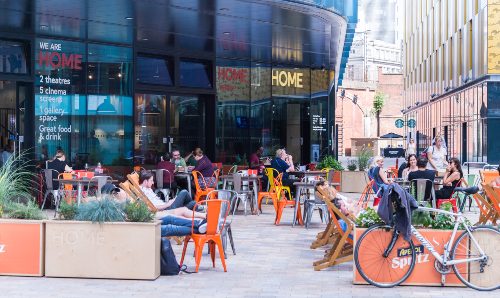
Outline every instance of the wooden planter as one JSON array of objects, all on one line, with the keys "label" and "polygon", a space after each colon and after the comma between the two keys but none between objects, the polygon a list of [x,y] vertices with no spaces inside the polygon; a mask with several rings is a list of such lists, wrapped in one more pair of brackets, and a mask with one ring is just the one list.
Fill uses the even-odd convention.
[{"label": "wooden planter", "polygon": [[8,219],[0,219],[0,275],[35,276],[44,276],[44,221]]},{"label": "wooden planter", "polygon": [[[402,285],[423,286],[441,286],[441,274],[436,271],[434,267],[435,257],[424,247],[421,244],[414,236],[413,240],[415,248],[419,247],[422,251],[416,255],[417,258],[414,270],[408,278]],[[419,232],[434,245],[434,247],[438,253],[442,254],[444,250],[444,245],[448,242],[453,231],[449,230],[419,229]],[[455,286],[466,287],[456,276],[452,270],[448,275],[447,273],[445,286]],[[353,270],[354,274],[353,281],[354,284],[367,284],[367,283],[358,272],[355,264],[353,261]],[[404,266],[407,264],[409,257],[397,257],[391,260],[394,266]],[[356,245],[356,241],[367,228],[355,228],[354,235],[354,245]]]},{"label": "wooden planter", "polygon": [[341,171],[341,186],[342,192],[349,193],[362,193],[366,185],[369,180],[365,171]]},{"label": "wooden planter", "polygon": [[46,222],[46,247],[45,270],[46,276],[55,277],[138,279],[155,280],[160,274],[160,222],[144,223],[117,222],[100,224],[88,222],[51,220]]}]

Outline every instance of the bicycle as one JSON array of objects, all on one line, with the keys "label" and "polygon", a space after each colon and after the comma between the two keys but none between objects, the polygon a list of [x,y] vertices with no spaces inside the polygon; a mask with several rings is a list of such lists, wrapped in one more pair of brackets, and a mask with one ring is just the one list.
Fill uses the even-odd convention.
[{"label": "bicycle", "polygon": [[[472,226],[466,222],[465,217],[460,213],[455,213],[443,210],[419,206],[418,210],[439,213],[453,216],[455,219],[454,228],[449,240],[444,246],[444,254],[437,253],[432,243],[422,236],[418,230],[411,226],[412,235],[436,258],[434,266],[441,275],[441,284],[444,285],[447,274],[451,272],[450,266],[456,275],[466,286],[478,290],[490,291],[500,288],[500,262],[494,259],[500,257],[500,231],[490,226]],[[355,246],[354,257],[356,267],[361,276],[370,284],[378,287],[387,288],[396,286],[402,283],[412,274],[417,258],[417,252],[412,240],[407,241],[403,239],[393,225],[379,224],[370,227],[361,235]],[[459,227],[464,230],[455,241]],[[401,254],[408,258],[404,258],[404,264],[399,263]],[[398,264],[394,264],[396,258]]]}]

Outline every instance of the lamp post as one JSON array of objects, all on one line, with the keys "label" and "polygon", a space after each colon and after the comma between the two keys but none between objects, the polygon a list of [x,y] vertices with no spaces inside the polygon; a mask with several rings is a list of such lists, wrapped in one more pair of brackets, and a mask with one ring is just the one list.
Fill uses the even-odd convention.
[{"label": "lamp post", "polygon": [[363,69],[363,73],[364,77],[363,81],[366,82],[368,81],[368,67],[367,62],[368,64],[367,53],[367,34],[372,31],[367,29],[363,33],[364,38],[363,42],[364,48],[364,54]]}]

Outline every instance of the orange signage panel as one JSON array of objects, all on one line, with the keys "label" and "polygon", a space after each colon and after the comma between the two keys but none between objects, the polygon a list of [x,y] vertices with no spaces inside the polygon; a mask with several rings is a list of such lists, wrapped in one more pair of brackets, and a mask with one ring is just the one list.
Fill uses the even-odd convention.
[{"label": "orange signage panel", "polygon": [[[432,285],[441,286],[441,274],[435,270],[435,257],[413,236],[414,248],[416,252],[416,262],[415,267],[408,279],[401,285]],[[419,229],[419,231],[434,247],[436,251],[441,255],[444,251],[444,246],[449,240],[453,230],[443,230]],[[390,261],[396,277],[398,270],[404,271],[405,267],[410,265],[411,260],[411,256],[407,256],[412,252],[402,249],[394,255]],[[450,272],[446,276],[446,281],[445,286],[465,286],[456,276],[450,267]],[[353,265],[354,271],[354,284],[368,284],[360,275],[355,265]],[[355,239],[358,239],[366,229],[361,229],[357,228],[355,231]],[[390,238],[390,233],[384,233]],[[363,256],[359,256],[361,263]],[[460,230],[457,236],[461,234]]]},{"label": "orange signage panel", "polygon": [[38,221],[4,220],[0,220],[0,275],[16,275],[39,276],[43,276],[43,223]]}]

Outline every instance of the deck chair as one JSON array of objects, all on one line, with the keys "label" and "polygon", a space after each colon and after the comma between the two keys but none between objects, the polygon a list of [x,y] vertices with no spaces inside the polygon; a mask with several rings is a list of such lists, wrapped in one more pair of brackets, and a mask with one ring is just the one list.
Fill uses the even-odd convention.
[{"label": "deck chair", "polygon": [[[157,214],[158,210],[144,193],[140,188],[139,183],[139,176],[137,173],[127,174],[127,181],[120,183],[120,187],[129,194],[130,197],[134,199],[143,201],[148,207],[150,211],[151,211]],[[183,237],[174,236],[166,238],[172,239],[180,246],[183,242]]]},{"label": "deck chair", "polygon": [[[354,229],[354,223],[337,208],[331,201],[329,196],[321,190],[318,190],[319,197],[327,204],[331,217],[332,225],[334,225],[338,235],[335,240],[331,249],[326,251],[324,258],[313,263],[314,269],[317,271],[346,262],[353,260],[353,241],[352,236],[350,236]],[[340,219],[346,223],[347,227],[345,231],[341,228]]]},{"label": "deck chair", "polygon": [[483,183],[488,184],[492,182],[493,180],[499,176],[499,174],[497,170],[480,170],[479,172],[482,184]]},{"label": "deck chair", "polygon": [[491,206],[495,213],[491,218],[494,225],[495,223],[496,225],[496,221],[500,215],[500,190],[499,188],[495,188],[486,183],[482,183],[482,186],[485,192],[486,196],[489,200]]}]

